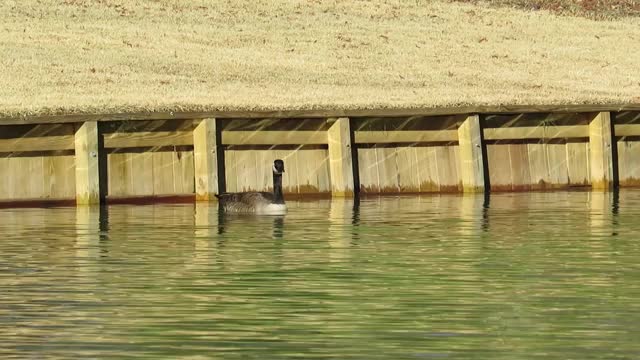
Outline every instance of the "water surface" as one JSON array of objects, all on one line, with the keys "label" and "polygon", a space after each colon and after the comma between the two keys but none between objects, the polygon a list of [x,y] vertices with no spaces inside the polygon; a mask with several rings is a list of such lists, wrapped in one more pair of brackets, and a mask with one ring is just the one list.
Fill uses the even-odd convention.
[{"label": "water surface", "polygon": [[220,216],[215,205],[197,204],[138,206],[119,205],[106,208],[0,209],[0,358],[98,358],[267,359],[300,358],[339,359],[635,359],[640,358],[640,192],[625,191],[620,194],[568,192],[483,195],[362,198],[360,202],[332,200],[289,201],[290,212],[284,217]]}]

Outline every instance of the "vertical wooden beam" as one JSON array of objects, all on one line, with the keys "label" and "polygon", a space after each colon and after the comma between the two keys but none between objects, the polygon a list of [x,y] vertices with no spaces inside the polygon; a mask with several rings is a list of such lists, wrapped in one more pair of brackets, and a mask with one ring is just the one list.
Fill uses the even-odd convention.
[{"label": "vertical wooden beam", "polygon": [[479,115],[469,115],[462,123],[458,129],[458,135],[460,160],[460,176],[464,192],[482,192],[489,190],[488,181],[488,175],[486,159],[486,152]]},{"label": "vertical wooden beam", "polygon": [[99,136],[98,125],[97,121],[89,121],[80,125],[75,134],[75,160],[76,182],[75,186],[76,190],[76,203],[79,205],[86,205],[99,204],[104,197],[104,180],[101,176],[101,170],[100,161],[103,157]]},{"label": "vertical wooden beam", "polygon": [[215,193],[225,192],[224,155],[224,151],[221,142],[221,129],[217,120],[213,118],[208,118],[201,121],[195,128],[193,133],[194,139],[194,170],[196,201],[210,201],[215,199]]},{"label": "vertical wooden beam", "polygon": [[592,189],[609,190],[617,186],[617,153],[614,130],[610,112],[600,112],[594,116],[589,125],[589,148],[590,174]]},{"label": "vertical wooden beam", "polygon": [[328,119],[333,123],[328,132],[328,147],[330,166],[331,188],[332,196],[341,197],[352,197],[357,194],[359,185],[357,163],[357,150],[355,147],[354,137],[349,118]]}]

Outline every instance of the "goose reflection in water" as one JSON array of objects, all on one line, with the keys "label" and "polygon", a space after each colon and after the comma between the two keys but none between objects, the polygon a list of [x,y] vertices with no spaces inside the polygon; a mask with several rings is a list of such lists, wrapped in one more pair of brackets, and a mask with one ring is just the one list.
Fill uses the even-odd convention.
[{"label": "goose reflection in water", "polygon": [[218,212],[218,224],[217,231],[218,235],[225,235],[233,225],[241,226],[247,223],[258,224],[263,223],[261,224],[272,223],[272,238],[277,239],[283,238],[284,234],[284,215],[275,215],[267,217],[263,217],[252,214],[231,214],[225,213],[221,208]]}]

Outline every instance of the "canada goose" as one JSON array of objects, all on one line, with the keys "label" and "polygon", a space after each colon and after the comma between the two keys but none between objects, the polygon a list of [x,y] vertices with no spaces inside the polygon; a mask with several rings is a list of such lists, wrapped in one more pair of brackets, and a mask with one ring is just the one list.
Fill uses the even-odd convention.
[{"label": "canada goose", "polygon": [[269,215],[283,215],[287,210],[284,200],[282,189],[282,174],[285,172],[283,160],[278,159],[274,161],[272,170],[273,172],[273,193],[267,192],[252,192],[230,193],[223,193],[214,195],[219,199],[220,208],[225,212],[236,213],[251,213]]}]

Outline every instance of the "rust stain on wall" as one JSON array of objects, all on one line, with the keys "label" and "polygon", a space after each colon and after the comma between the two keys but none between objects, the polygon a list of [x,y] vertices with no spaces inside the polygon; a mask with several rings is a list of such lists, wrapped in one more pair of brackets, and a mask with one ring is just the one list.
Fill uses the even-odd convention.
[{"label": "rust stain on wall", "polygon": [[640,178],[630,177],[629,178],[621,179],[619,181],[619,185],[622,187],[640,187]]},{"label": "rust stain on wall", "polygon": [[419,186],[419,190],[420,192],[431,193],[435,193],[440,191],[440,186],[434,182],[432,181],[422,181]]}]

